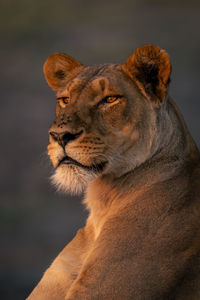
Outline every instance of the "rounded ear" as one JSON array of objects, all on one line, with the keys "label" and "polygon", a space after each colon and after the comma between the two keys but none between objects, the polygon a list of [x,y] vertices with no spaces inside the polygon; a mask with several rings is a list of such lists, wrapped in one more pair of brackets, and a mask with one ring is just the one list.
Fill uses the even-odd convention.
[{"label": "rounded ear", "polygon": [[135,82],[141,91],[146,97],[156,101],[157,102],[162,103],[165,98],[165,94],[167,93],[168,87],[170,81],[171,67],[169,56],[166,51],[163,50],[156,46],[150,45],[145,45],[137,49],[136,49],[123,66],[123,68]]},{"label": "rounded ear", "polygon": [[80,71],[80,69],[82,66],[78,61],[68,55],[61,53],[56,53],[49,56],[46,61],[43,68],[45,76],[47,82],[53,90],[57,91],[59,89],[65,86],[67,79],[75,73]]}]

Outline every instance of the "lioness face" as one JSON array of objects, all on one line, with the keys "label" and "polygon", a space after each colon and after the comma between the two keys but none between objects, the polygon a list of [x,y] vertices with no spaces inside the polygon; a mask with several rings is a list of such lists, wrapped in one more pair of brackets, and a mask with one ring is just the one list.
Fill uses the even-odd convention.
[{"label": "lioness face", "polygon": [[156,149],[156,137],[158,128],[156,126],[156,101],[149,101],[145,88],[141,89],[141,83],[133,78],[130,72],[130,68],[127,63],[123,65],[106,65],[87,67],[82,66],[79,62],[64,54],[55,54],[50,56],[45,64],[44,69],[47,81],[57,93],[56,118],[49,130],[49,140],[48,153],[55,168],[55,173],[53,176],[53,180],[59,188],[75,193],[81,192],[89,182],[96,177],[106,174],[113,176],[120,176],[132,170],[138,165],[145,161]]}]

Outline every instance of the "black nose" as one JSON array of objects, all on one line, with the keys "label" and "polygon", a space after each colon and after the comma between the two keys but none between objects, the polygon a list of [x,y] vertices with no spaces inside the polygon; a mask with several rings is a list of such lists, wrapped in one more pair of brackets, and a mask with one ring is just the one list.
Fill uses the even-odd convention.
[{"label": "black nose", "polygon": [[53,138],[56,141],[63,147],[65,147],[65,145],[71,141],[72,141],[78,138],[83,132],[82,130],[77,133],[73,134],[69,132],[65,131],[66,132],[58,132],[50,131],[49,133]]}]

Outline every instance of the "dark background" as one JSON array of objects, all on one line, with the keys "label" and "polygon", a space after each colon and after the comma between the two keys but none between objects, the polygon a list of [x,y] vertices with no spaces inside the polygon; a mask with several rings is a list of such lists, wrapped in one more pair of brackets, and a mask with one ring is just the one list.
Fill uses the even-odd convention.
[{"label": "dark background", "polygon": [[200,1],[155,0],[151,1],[143,0],[103,0],[99,1],[89,0],[60,0],[56,1],[22,0],[0,0],[0,56],[1,60],[0,71],[1,96],[0,107],[0,132],[1,148],[0,160],[1,208],[0,213],[1,231],[0,262],[1,274],[0,299],[24,299],[41,277],[43,272],[59,252],[73,236],[78,228],[84,223],[86,212],[83,208],[79,198],[58,194],[50,184],[49,178],[52,170],[46,151],[48,140],[48,127],[54,117],[55,101],[55,96],[45,82],[42,69],[44,62],[49,54],[56,52],[66,52],[86,64],[93,64],[109,62],[115,63],[124,62],[134,49],[146,43],[152,43],[166,49],[170,55],[173,69],[170,93],[180,107],[191,132],[198,145],[200,145],[199,133],[200,125],[199,115],[200,101],[199,97],[200,75]]}]

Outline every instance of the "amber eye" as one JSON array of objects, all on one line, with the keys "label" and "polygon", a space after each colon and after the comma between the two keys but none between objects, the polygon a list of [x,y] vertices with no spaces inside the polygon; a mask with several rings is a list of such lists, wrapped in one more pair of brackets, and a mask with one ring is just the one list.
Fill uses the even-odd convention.
[{"label": "amber eye", "polygon": [[70,102],[70,98],[68,97],[58,97],[57,100],[59,105],[63,108],[65,108],[66,105]]},{"label": "amber eye", "polygon": [[116,101],[117,100],[123,96],[118,95],[116,96],[108,96],[104,98],[105,102],[108,103],[112,103]]}]

